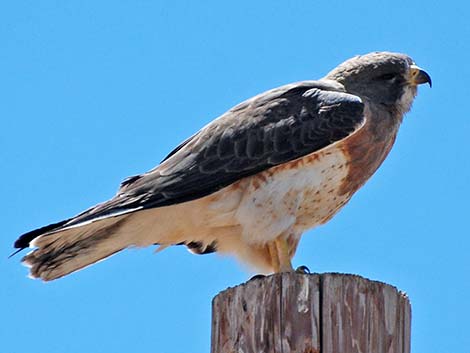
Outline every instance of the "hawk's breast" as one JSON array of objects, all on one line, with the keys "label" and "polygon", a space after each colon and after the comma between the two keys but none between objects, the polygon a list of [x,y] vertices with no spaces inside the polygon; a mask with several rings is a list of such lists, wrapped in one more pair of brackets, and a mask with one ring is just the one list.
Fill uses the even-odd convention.
[{"label": "hawk's breast", "polygon": [[247,243],[263,243],[272,240],[285,231],[294,232],[299,235],[305,230],[325,222],[333,216],[351,197],[350,193],[341,193],[341,187],[348,174],[348,161],[347,156],[338,145],[334,144],[327,148],[292,161],[276,166],[240,181],[237,187],[242,189],[243,193],[235,214],[236,219],[242,227],[242,235]]}]

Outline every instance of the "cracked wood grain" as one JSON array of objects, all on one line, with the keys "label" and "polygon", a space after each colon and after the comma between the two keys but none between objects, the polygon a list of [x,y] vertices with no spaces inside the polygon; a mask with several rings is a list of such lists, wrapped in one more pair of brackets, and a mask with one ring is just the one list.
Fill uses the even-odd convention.
[{"label": "cracked wood grain", "polygon": [[407,297],[392,286],[353,275],[331,274],[310,274],[284,273],[250,280],[246,283],[219,293],[213,300],[212,341],[211,353],[390,353],[410,353],[410,332],[411,310]]}]

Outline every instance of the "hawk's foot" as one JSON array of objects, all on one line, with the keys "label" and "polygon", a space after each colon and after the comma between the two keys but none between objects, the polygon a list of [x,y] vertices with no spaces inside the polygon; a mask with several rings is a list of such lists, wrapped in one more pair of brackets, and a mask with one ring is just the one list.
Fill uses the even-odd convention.
[{"label": "hawk's foot", "polygon": [[299,266],[295,271],[296,273],[303,274],[311,274],[311,272],[307,266],[303,265],[301,266]]},{"label": "hawk's foot", "polygon": [[249,281],[254,280],[256,280],[261,279],[266,277],[265,275],[261,274],[257,274],[253,276],[252,276]]}]

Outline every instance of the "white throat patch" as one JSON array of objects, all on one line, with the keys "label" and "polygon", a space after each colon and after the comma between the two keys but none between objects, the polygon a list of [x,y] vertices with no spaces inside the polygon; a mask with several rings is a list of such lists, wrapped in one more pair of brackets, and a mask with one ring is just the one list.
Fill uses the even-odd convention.
[{"label": "white throat patch", "polygon": [[417,87],[415,86],[406,85],[404,88],[404,91],[402,95],[398,101],[397,106],[401,114],[402,115],[408,112],[410,109],[412,105],[414,99],[417,93]]}]

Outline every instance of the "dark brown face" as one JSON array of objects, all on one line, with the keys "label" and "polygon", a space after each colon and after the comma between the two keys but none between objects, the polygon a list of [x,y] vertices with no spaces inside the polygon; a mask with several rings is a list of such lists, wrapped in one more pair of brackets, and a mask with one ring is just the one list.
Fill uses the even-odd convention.
[{"label": "dark brown face", "polygon": [[333,79],[343,84],[347,92],[357,95],[362,98],[366,98],[374,103],[388,106],[397,110],[403,113],[409,110],[413,99],[417,91],[417,85],[424,83],[431,83],[431,78],[425,71],[416,66],[411,58],[405,55],[393,53],[382,52],[380,53],[373,53],[353,58],[345,62],[328,74],[326,78]]}]

